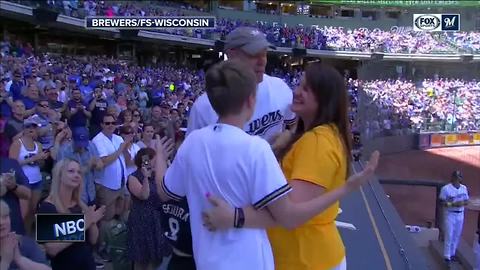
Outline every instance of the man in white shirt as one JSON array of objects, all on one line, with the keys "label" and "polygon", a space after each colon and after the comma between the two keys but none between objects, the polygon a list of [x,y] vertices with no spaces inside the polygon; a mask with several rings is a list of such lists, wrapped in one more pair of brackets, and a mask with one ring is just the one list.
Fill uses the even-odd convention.
[{"label": "man in white shirt", "polygon": [[444,257],[447,264],[449,264],[457,259],[455,255],[460,240],[463,227],[464,217],[464,208],[468,203],[469,197],[467,189],[465,185],[461,184],[463,177],[462,173],[459,171],[454,171],[450,183],[442,187],[439,198],[444,206]]},{"label": "man in white shirt", "polygon": [[[227,35],[225,43],[225,51],[229,59],[240,61],[255,72],[257,83],[258,85],[255,110],[251,118],[246,124],[244,129],[248,134],[260,136],[271,143],[278,134],[283,131],[285,125],[289,126],[295,124],[295,115],[290,109],[293,97],[292,91],[286,83],[281,79],[264,74],[267,61],[267,48],[276,48],[267,41],[264,34],[257,29],[249,27],[238,27]],[[209,101],[205,92],[195,102],[190,111],[187,130],[187,136],[194,130],[202,128],[206,126],[217,122],[218,116]]]},{"label": "man in white shirt", "polygon": [[102,129],[92,140],[98,151],[99,156],[104,164],[104,170],[103,177],[95,179],[97,196],[97,204],[106,206],[105,215],[103,221],[109,221],[115,216],[116,212],[123,212],[121,208],[123,201],[125,183],[127,178],[127,166],[131,164],[131,158],[128,150],[132,141],[125,141],[119,136],[113,133],[117,126],[115,117],[108,114],[103,117],[101,125]]}]

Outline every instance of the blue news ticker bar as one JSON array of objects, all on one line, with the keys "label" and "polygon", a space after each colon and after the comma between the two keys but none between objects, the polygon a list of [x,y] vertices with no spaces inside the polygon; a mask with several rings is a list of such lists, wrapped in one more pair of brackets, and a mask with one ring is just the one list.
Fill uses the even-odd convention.
[{"label": "blue news ticker bar", "polygon": [[85,242],[85,229],[84,214],[69,214],[47,213],[36,214],[36,242]]},{"label": "blue news ticker bar", "polygon": [[207,29],[215,29],[215,17],[209,16],[180,16],[178,17],[85,17],[85,27],[92,29],[103,29],[107,28],[122,29],[172,29],[178,28]]}]

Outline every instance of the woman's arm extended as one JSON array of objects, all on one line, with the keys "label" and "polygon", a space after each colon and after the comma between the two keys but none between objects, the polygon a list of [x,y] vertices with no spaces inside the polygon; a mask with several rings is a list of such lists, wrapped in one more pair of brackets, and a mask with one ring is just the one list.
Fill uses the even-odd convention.
[{"label": "woman's arm extended", "polygon": [[[351,192],[356,190],[370,179],[373,175],[378,163],[379,156],[379,152],[374,152],[371,157],[369,162],[362,172],[353,175],[347,180],[346,184],[329,192],[324,193],[319,196],[310,198],[310,200],[299,202],[297,196],[284,196],[271,203],[265,208],[259,211],[250,206],[243,209],[245,220],[244,226],[249,227],[256,227],[264,228],[274,226],[277,224],[286,228],[294,228],[304,223],[316,215],[327,209],[331,205]],[[209,201],[211,201],[214,207],[207,212],[203,212],[203,219],[204,223],[210,230],[230,228],[234,226],[235,210],[222,200],[209,196]],[[309,195],[315,195],[314,191]],[[273,218],[273,221],[269,218]]]}]

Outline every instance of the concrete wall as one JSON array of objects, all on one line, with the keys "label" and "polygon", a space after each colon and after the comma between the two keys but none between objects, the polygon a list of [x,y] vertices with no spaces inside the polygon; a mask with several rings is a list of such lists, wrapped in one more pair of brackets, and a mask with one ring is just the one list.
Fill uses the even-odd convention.
[{"label": "concrete wall", "polygon": [[[333,19],[323,18],[315,18],[302,15],[271,15],[258,13],[254,11],[242,11],[234,10],[218,9],[215,13],[216,16],[236,19],[247,20],[251,22],[257,21],[276,22],[281,24],[294,25],[302,24],[306,26],[310,25],[327,26],[340,26],[348,28],[378,28],[388,30],[394,25],[398,25],[397,20],[391,19],[385,19],[377,21],[373,21],[361,18],[337,18]],[[411,22],[405,26],[411,26]]]},{"label": "concrete wall", "polygon": [[363,157],[367,159],[373,151],[378,150],[383,155],[398,153],[410,150],[416,149],[417,146],[416,135],[412,134],[413,135],[392,136],[384,137],[380,137],[368,140],[363,140],[364,150]]}]

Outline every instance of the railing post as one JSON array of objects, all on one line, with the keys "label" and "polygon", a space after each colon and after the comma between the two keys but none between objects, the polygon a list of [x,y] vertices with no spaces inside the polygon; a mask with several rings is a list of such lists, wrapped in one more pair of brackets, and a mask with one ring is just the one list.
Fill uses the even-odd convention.
[{"label": "railing post", "polygon": [[435,227],[439,229],[439,240],[443,241],[444,240],[443,233],[443,207],[442,207],[440,199],[439,199],[441,188],[442,187],[438,186],[436,188],[436,197],[435,216]]}]

